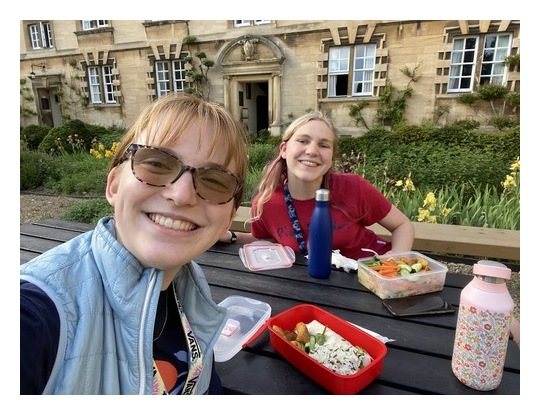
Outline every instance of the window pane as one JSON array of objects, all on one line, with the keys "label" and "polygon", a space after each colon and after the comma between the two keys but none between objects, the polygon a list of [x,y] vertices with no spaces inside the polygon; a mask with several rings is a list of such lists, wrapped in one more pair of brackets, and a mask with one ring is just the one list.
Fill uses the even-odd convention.
[{"label": "window pane", "polygon": [[356,45],[354,48],[354,54],[353,83],[352,87],[353,95],[371,95],[373,90],[373,83],[372,83],[375,67],[375,62],[376,44],[367,44],[365,45]]},{"label": "window pane", "polygon": [[486,83],[492,83],[502,85],[505,77],[507,68],[503,62],[510,52],[510,35],[506,34],[500,35],[486,35],[484,43],[484,51],[482,57],[481,84]]},{"label": "window pane", "polygon": [[30,25],[29,27],[30,41],[33,49],[40,49],[41,47],[39,34],[37,25]]},{"label": "window pane", "polygon": [[91,102],[95,104],[102,103],[100,88],[98,68],[94,66],[88,68],[89,78],[89,82],[90,94]]},{"label": "window pane", "polygon": [[107,66],[103,66],[102,70],[103,76],[103,81],[105,96],[105,103],[117,103],[114,94],[114,90],[112,70],[112,66],[108,65]]},{"label": "window pane", "polygon": [[236,27],[249,26],[250,24],[250,20],[234,20],[234,26]]},{"label": "window pane", "polygon": [[173,82],[174,90],[175,92],[179,92],[184,90],[185,73],[184,66],[184,62],[179,60],[176,60],[172,62],[173,70]]},{"label": "window pane", "polygon": [[43,23],[42,24],[42,30],[41,28],[42,34],[42,39],[43,47],[46,48],[51,48],[53,47],[52,34],[51,26],[49,22],[45,22]]},{"label": "window pane", "polygon": [[450,60],[451,61],[449,73],[448,86],[448,92],[459,92],[470,91],[472,87],[472,82],[471,82],[475,69],[475,57],[477,52],[476,48],[477,44],[477,36],[471,37],[461,38],[457,38],[453,40],[452,54]]},{"label": "window pane", "polygon": [[155,67],[156,65],[156,83],[157,93],[158,97],[166,95],[170,92],[169,79],[169,61],[157,61]]},{"label": "window pane", "polygon": [[329,75],[331,76],[328,77],[327,96],[328,97],[335,97],[336,95],[336,76]]},{"label": "window pane", "polygon": [[330,48],[329,55],[329,73],[340,72],[348,72],[349,62],[349,47],[336,47]]}]

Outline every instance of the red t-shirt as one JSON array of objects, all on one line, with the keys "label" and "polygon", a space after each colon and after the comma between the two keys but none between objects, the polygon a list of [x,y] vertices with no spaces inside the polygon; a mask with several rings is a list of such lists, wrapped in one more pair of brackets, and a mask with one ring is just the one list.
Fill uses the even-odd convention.
[{"label": "red t-shirt", "polygon": [[[333,250],[339,250],[341,254],[348,258],[355,259],[372,255],[371,253],[362,251],[361,248],[368,248],[382,254],[391,249],[391,243],[379,237],[366,227],[378,222],[388,214],[392,206],[390,201],[376,188],[361,176],[354,174],[333,172],[330,179],[330,197],[331,213],[334,231],[333,236]],[[264,206],[262,217],[251,224],[251,234],[258,239],[266,239],[273,238],[282,245],[291,247],[298,253],[300,252],[284,197],[283,186],[279,185],[269,200]],[[309,224],[315,205],[315,198],[308,200],[292,200],[302,231],[304,239],[307,245],[309,234]],[[258,194],[252,201],[251,215],[254,216]]]}]

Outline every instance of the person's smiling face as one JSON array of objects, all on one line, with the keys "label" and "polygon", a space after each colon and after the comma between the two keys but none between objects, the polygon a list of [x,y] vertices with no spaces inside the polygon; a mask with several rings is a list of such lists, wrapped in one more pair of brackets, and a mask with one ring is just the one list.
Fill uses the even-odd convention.
[{"label": "person's smiling face", "polygon": [[289,140],[280,144],[280,156],[286,160],[288,173],[289,182],[300,181],[310,184],[319,186],[325,173],[329,170],[332,164],[334,141],[333,133],[324,121],[317,120],[312,120],[298,128]]},{"label": "person's smiling face", "polygon": [[[191,172],[186,172],[174,183],[166,187],[154,187],[141,182],[131,172],[131,163],[129,159],[109,172],[107,187],[107,199],[114,208],[114,213],[117,238],[145,267],[154,267],[168,271],[166,275],[173,276],[181,266],[210,248],[231,224],[235,211],[232,200],[225,204],[213,204],[199,197],[194,188]],[[213,128],[205,128],[203,138],[199,140],[201,132],[199,121],[190,126],[172,145],[167,146],[167,151],[176,154],[183,163],[195,167],[207,166],[227,168],[223,164],[224,156],[216,155],[210,156],[210,145],[213,133]]]}]

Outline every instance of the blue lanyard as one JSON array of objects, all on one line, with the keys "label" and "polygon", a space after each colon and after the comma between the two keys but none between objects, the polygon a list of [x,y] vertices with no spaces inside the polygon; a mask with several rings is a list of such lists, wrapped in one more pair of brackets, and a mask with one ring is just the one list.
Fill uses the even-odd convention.
[{"label": "blue lanyard", "polygon": [[297,219],[296,211],[292,202],[292,197],[289,192],[287,180],[286,179],[283,185],[285,202],[287,206],[289,216],[291,220],[295,234],[296,239],[299,247],[301,251],[304,255],[308,255],[308,251],[303,235],[298,218]]}]

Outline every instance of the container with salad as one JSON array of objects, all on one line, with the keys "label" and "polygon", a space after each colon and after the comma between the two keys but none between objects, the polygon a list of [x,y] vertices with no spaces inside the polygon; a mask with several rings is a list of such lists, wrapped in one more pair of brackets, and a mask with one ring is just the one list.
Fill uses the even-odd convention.
[{"label": "container with salad", "polygon": [[381,372],[387,349],[384,343],[346,321],[318,307],[308,304],[302,304],[284,311],[268,320],[267,325],[270,332],[270,342],[273,348],[298,369],[330,392],[336,394],[356,394],[372,382]]},{"label": "container with salad", "polygon": [[358,282],[382,299],[405,297],[440,291],[443,289],[448,268],[443,264],[418,252],[410,251],[408,252],[382,255],[358,260]]}]

